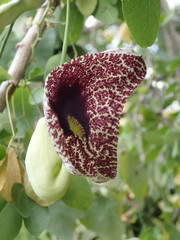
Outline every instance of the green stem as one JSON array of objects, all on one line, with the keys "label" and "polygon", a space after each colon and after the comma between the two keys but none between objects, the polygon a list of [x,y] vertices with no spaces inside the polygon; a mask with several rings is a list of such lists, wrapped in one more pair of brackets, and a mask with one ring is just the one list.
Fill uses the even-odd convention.
[{"label": "green stem", "polygon": [[74,57],[75,59],[78,55],[78,53],[74,44],[71,44],[73,49]]},{"label": "green stem", "polygon": [[2,46],[0,50],[0,60],[2,56],[6,45],[12,30],[14,23],[12,23],[9,28],[4,40]]},{"label": "green stem", "polygon": [[10,109],[8,97],[8,94],[11,87],[11,85],[9,85],[7,90],[6,93],[6,103],[8,114],[9,122],[12,134],[12,136],[9,142],[8,147],[10,147],[12,143],[15,136],[15,133],[13,123]]},{"label": "green stem", "polygon": [[0,6],[0,32],[2,31],[5,26],[14,22],[20,15],[26,11],[32,10],[37,8],[45,1],[43,0],[13,0],[9,2]]},{"label": "green stem", "polygon": [[64,36],[63,42],[62,53],[60,63],[60,65],[64,63],[65,59],[65,57],[67,50],[67,40],[68,36],[69,22],[70,9],[70,5],[69,0],[67,0],[66,13],[66,22]]}]

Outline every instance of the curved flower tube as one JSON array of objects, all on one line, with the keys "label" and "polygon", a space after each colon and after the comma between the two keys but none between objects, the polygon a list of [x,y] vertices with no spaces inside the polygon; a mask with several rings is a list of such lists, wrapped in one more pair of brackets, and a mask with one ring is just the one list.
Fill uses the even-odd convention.
[{"label": "curved flower tube", "polygon": [[25,163],[27,176],[33,190],[38,197],[44,201],[49,202],[57,200],[61,198],[65,193],[69,185],[71,176],[66,170],[62,163],[61,165],[60,159],[53,147],[48,133],[46,124],[44,118],[41,118],[38,122],[30,141],[26,155]]},{"label": "curved flower tube", "polygon": [[124,104],[134,91],[136,87],[140,84],[146,73],[146,68],[143,59],[129,49],[117,49],[119,50],[109,51],[77,57],[69,62],[59,66],[52,71],[48,76],[45,83],[44,110],[45,117],[51,139],[56,151],[62,160],[69,172],[76,175],[91,177],[96,182],[105,182],[115,177],[117,170],[117,148],[119,121],[123,108]]}]

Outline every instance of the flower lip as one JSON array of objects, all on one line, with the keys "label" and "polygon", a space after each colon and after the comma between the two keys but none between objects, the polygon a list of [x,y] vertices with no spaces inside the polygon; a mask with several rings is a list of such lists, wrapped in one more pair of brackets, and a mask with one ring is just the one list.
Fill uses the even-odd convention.
[{"label": "flower lip", "polygon": [[47,78],[45,84],[44,109],[45,116],[50,136],[52,140],[54,147],[69,171],[74,174],[91,177],[98,182],[103,182],[116,177],[117,167],[117,148],[119,121],[123,108],[124,104],[135,89],[141,82],[145,75],[146,71],[145,63],[141,57],[131,51],[130,50],[113,50],[95,54],[91,54],[75,58],[69,62],[59,66],[50,73]]}]

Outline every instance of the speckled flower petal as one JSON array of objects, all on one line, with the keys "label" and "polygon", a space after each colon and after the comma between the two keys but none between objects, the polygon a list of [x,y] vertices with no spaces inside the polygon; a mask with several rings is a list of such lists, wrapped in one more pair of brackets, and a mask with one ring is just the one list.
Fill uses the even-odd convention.
[{"label": "speckled flower petal", "polygon": [[[115,177],[117,170],[117,148],[119,121],[123,106],[129,96],[133,93],[135,89],[145,76],[146,70],[145,64],[142,57],[128,50],[121,49],[113,51],[110,51],[78,57],[65,64],[61,65],[52,71],[48,76],[45,83],[44,110],[50,136],[57,152],[66,166],[67,170],[73,174],[91,177],[97,182],[104,182]],[[68,118],[75,119],[82,129],[81,135],[75,134],[69,124]]]}]

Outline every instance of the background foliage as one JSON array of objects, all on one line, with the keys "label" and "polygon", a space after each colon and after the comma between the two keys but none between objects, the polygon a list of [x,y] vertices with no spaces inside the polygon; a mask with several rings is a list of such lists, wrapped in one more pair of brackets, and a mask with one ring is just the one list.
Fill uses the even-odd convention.
[{"label": "background foliage", "polygon": [[[160,28],[157,35],[159,23],[159,15],[160,6],[156,0],[152,0],[152,4],[147,7],[147,1],[136,0],[132,1],[122,0],[93,0],[89,1],[77,0],[71,2],[70,11],[70,26],[68,36],[68,47],[66,61],[83,54],[102,51],[112,48],[130,46],[143,55],[148,67],[148,72],[144,81],[126,105],[120,123],[118,150],[119,166],[117,179],[106,184],[95,184],[80,177],[74,177],[68,191],[62,199],[47,207],[39,200],[33,201],[26,194],[24,188],[25,180],[23,180],[24,170],[24,159],[29,141],[37,121],[43,114],[42,108],[43,86],[45,77],[60,61],[65,22],[66,1],[63,0],[60,5],[55,1],[56,8],[50,8],[46,17],[46,28],[37,46],[33,49],[33,53],[25,75],[9,102],[11,117],[15,132],[11,149],[6,150],[12,135],[7,108],[0,115],[0,239],[33,240],[37,239],[44,240],[124,240],[136,237],[142,240],[180,240],[180,167],[179,163],[180,155],[180,119],[179,76],[180,56],[176,45],[169,45],[169,39],[180,36],[180,26],[178,20],[180,16],[180,5],[174,10],[166,12],[161,5]],[[7,71],[14,56],[16,45],[22,39],[31,23],[36,10],[32,10],[24,13],[16,20],[0,61],[0,83],[11,78]],[[8,27],[0,35],[0,45],[2,46]],[[172,26],[176,35],[168,35]],[[144,22],[149,22],[149,28],[144,27]]]}]

